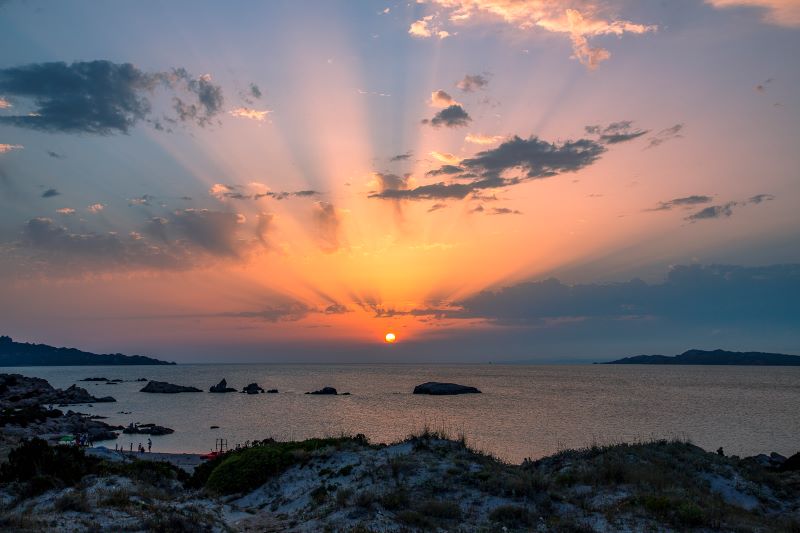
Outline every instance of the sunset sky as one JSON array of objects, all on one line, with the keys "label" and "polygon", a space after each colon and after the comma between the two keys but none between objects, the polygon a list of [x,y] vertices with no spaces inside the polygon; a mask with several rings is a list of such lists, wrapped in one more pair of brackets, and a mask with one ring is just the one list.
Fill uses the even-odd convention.
[{"label": "sunset sky", "polygon": [[[13,0],[0,2],[0,332],[20,340],[106,352],[140,353],[183,362],[589,361],[641,353],[677,353],[693,347],[800,353],[800,6],[798,0],[479,0],[272,2],[53,2]],[[383,343],[385,333],[395,332],[397,343]]]}]

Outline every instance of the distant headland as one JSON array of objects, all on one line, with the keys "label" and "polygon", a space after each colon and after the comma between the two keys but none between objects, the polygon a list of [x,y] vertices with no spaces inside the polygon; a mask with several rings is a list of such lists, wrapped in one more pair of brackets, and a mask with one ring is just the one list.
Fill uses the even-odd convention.
[{"label": "distant headland", "polygon": [[800,366],[800,356],[774,353],[756,352],[740,352],[721,350],[705,350],[691,349],[681,354],[673,356],[657,355],[637,355],[599,364],[627,364],[650,365],[727,365],[750,366]]},{"label": "distant headland", "polygon": [[97,354],[83,351],[73,348],[59,348],[43,344],[36,344],[15,342],[10,336],[0,336],[0,367],[23,366],[78,366],[101,365],[174,365],[174,362],[168,362],[149,357],[137,355],[128,356],[119,353],[113,354]]}]

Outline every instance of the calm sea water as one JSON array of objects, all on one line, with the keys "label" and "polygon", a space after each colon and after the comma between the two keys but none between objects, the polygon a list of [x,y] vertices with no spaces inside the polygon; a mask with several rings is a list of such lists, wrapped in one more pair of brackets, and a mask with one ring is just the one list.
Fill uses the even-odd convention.
[{"label": "calm sea water", "polygon": [[[664,437],[684,437],[710,451],[722,446],[728,454],[746,455],[774,451],[787,455],[800,450],[800,368],[750,367],[583,366],[427,365],[261,365],[197,365],[125,367],[55,367],[5,368],[0,371],[42,377],[61,388],[77,383],[96,395],[113,395],[118,402],[77,407],[79,411],[107,416],[109,423],[126,425],[131,422],[154,423],[175,429],[175,434],[153,438],[154,451],[208,452],[219,437],[226,438],[231,447],[242,441],[271,437],[281,440],[363,433],[375,442],[392,442],[427,427],[465,434],[470,445],[513,462],[545,456],[565,448]],[[253,381],[266,389],[277,388],[281,393],[260,395],[192,393],[171,395],[139,393],[143,383],[129,382],[113,385],[77,381],[83,378],[95,376],[131,380],[141,377],[197,387],[205,391],[222,378],[238,389]],[[445,381],[477,386],[484,394],[437,397],[410,394],[415,385],[427,381]],[[312,396],[303,393],[329,385],[352,396]],[[132,440],[135,446],[147,437],[121,435],[118,442],[127,448]]]}]

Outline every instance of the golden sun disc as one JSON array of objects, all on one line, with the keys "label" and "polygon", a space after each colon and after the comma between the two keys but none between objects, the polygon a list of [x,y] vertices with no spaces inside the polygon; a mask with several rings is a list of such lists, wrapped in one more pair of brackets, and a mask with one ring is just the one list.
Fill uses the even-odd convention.
[{"label": "golden sun disc", "polygon": [[393,343],[396,341],[396,337],[395,334],[390,332],[385,335],[385,342],[388,343]]}]

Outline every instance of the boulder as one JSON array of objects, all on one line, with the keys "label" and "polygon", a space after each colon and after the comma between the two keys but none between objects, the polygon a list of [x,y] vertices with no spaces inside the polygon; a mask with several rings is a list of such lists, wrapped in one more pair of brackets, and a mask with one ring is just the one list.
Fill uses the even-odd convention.
[{"label": "boulder", "polygon": [[413,391],[413,394],[444,395],[453,395],[475,393],[481,393],[481,391],[474,387],[450,383],[428,382],[416,386]]},{"label": "boulder", "polygon": [[149,381],[146,386],[141,389],[140,392],[155,393],[161,393],[170,394],[188,392],[201,392],[201,390],[194,387],[176,385],[165,382],[155,381]]},{"label": "boulder", "polygon": [[115,402],[116,400],[112,397],[108,396],[104,397],[95,397],[89,394],[87,390],[73,384],[62,393],[58,399],[58,403],[61,405],[77,404],[84,403],[98,403]]},{"label": "boulder", "polygon": [[256,394],[263,393],[265,392],[263,388],[262,388],[256,383],[251,383],[242,389],[242,393],[252,394]]},{"label": "boulder", "polygon": [[319,390],[308,392],[305,394],[318,395],[337,395],[337,391],[335,388],[326,386]]},{"label": "boulder", "polygon": [[174,433],[173,429],[152,424],[134,424],[132,423],[121,431],[125,434],[144,434],[154,436],[165,435]]},{"label": "boulder", "polygon": [[224,378],[216,385],[210,387],[209,392],[214,393],[219,393],[236,392],[236,389],[227,387],[227,383]]}]

